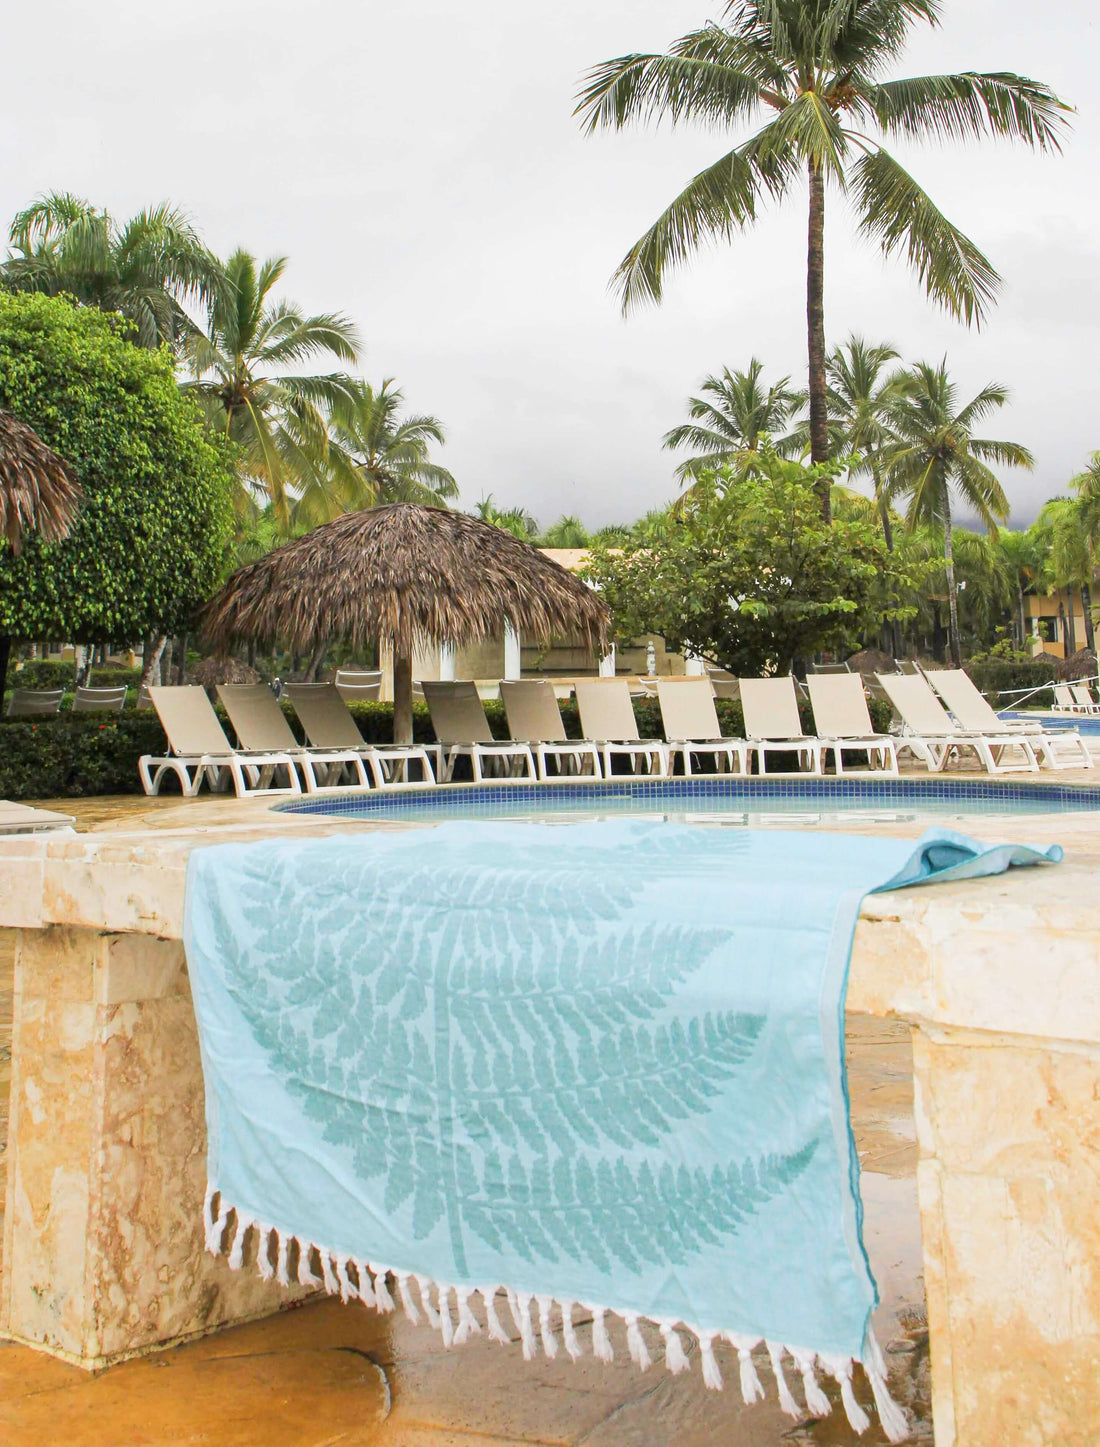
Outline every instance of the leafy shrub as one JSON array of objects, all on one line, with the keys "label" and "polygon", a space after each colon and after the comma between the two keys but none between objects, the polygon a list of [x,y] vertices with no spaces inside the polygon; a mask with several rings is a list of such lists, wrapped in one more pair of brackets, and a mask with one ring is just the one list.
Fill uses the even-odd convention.
[{"label": "leafy shrub", "polygon": [[[73,661],[26,659],[20,669],[10,668],[7,677],[8,688],[32,689],[37,690],[62,688],[70,693],[75,685],[75,671]],[[108,687],[124,685],[135,689],[140,685],[142,669],[108,665],[98,665],[91,670],[89,682],[92,686]]]},{"label": "leafy shrub", "polygon": [[[965,669],[974,682],[996,708],[1010,708],[1016,701],[1011,691],[1034,690],[1050,682],[1054,673],[1054,659],[1042,656],[1032,659],[1002,659],[988,655],[971,659]],[[1049,707],[1055,702],[1052,690],[1047,688],[1025,700],[1025,707]]]}]

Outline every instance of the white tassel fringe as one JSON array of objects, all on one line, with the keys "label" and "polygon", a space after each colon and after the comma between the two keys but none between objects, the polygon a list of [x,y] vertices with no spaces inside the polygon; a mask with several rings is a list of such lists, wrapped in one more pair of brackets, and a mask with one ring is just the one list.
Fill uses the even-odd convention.
[{"label": "white tassel fringe", "polygon": [[[227,1252],[229,1268],[242,1269],[249,1231],[256,1231],[256,1269],[262,1278],[291,1286],[290,1250],[297,1248],[296,1278],[299,1284],[320,1287],[345,1302],[358,1300],[385,1313],[396,1309],[387,1281],[390,1268],[325,1250],[286,1231],[237,1212],[211,1183],[205,1193],[203,1212],[205,1246],[214,1255]],[[451,1286],[414,1273],[394,1272],[396,1292],[408,1319],[416,1325],[426,1316],[429,1327],[440,1332],[445,1346],[460,1345],[484,1331],[492,1342],[512,1344],[496,1309],[500,1286]],[[806,1403],[805,1413],[815,1417],[829,1416],[831,1404],[816,1378],[816,1364],[836,1379],[849,1424],[859,1434],[872,1425],[853,1388],[853,1359],[817,1353],[778,1342],[764,1340],[782,1412],[795,1419],[804,1415],[789,1385],[782,1358],[788,1353],[801,1377]],[[741,1395],[747,1404],[765,1399],[766,1393],[752,1355],[761,1340],[733,1332],[703,1331],[689,1324],[657,1319],[667,1371],[677,1375],[692,1368],[679,1327],[697,1338],[703,1382],[711,1390],[722,1390],[723,1381],[715,1350],[716,1339],[723,1337],[737,1352]],[[557,1358],[562,1348],[573,1361],[584,1355],[574,1320],[575,1300],[504,1289],[526,1360],[532,1360],[540,1347],[548,1359]],[[885,1360],[874,1336],[868,1332],[862,1363],[884,1434],[895,1445],[910,1439],[908,1415],[889,1396]],[[644,1371],[653,1363],[642,1329],[642,1314],[619,1310],[631,1359]],[[598,1361],[611,1363],[615,1358],[607,1323],[608,1307],[585,1303],[592,1316],[592,1352]],[[484,1329],[470,1301],[479,1294],[484,1313]],[[555,1333],[553,1316],[556,1307],[561,1312],[561,1341]],[[312,1252],[316,1251],[322,1276],[312,1270]],[[415,1281],[421,1305],[419,1309],[410,1286]],[[232,1215],[232,1235],[224,1239]]]}]

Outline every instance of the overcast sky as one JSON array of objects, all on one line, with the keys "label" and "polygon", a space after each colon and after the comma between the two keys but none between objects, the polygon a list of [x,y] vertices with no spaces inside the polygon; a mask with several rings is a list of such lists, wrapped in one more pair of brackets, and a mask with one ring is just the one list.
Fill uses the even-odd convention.
[{"label": "overcast sky", "polygon": [[[733,246],[708,254],[670,284],[663,307],[623,320],[606,284],[620,257],[690,177],[729,147],[722,136],[691,129],[582,137],[570,111],[580,75],[591,64],[628,51],[660,48],[722,10],[717,0],[313,0],[192,0],[184,7],[147,0],[45,1],[8,9],[0,70],[4,144],[0,212],[5,219],[43,189],[71,189],[122,216],[165,198],[187,209],[214,250],[289,255],[285,294],[310,310],[343,310],[361,326],[367,377],[396,376],[411,408],[437,414],[448,428],[443,459],[459,479],[466,506],[490,492],[501,506],[523,504],[546,523],[567,511],[594,525],[632,518],[674,496],[674,458],[659,445],[705,374],[761,357],[771,376],[804,371],[804,199],[797,197]],[[995,379],[1012,388],[1012,400],[988,432],[1029,445],[1038,460],[1035,474],[1004,474],[1016,522],[1026,521],[1100,445],[1096,382],[1100,304],[1100,135],[1094,79],[1100,38],[1095,0],[946,0],[943,29],[918,34],[898,73],[1014,69],[1050,83],[1079,110],[1064,157],[1041,157],[1004,145],[899,152],[944,211],[984,249],[1005,278],[1004,294],[986,330],[971,333],[933,309],[901,262],[888,262],[854,237],[841,197],[832,198],[826,232],[827,325],[830,344],[855,331],[896,344],[907,358],[947,359],[966,390]]]}]

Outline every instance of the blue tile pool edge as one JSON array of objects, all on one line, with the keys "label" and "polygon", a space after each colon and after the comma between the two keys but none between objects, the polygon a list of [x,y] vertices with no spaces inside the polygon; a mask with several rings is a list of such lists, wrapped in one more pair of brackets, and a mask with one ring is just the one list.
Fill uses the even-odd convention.
[{"label": "blue tile pool edge", "polygon": [[284,802],[274,806],[276,812],[303,815],[372,817],[401,812],[446,813],[464,805],[522,803],[537,807],[538,803],[565,800],[595,804],[606,799],[634,799],[675,804],[700,799],[763,804],[779,799],[813,802],[848,801],[872,804],[878,801],[964,805],[968,801],[993,800],[1031,805],[1051,804],[1051,812],[1100,812],[1100,786],[1056,783],[932,778],[803,778],[788,776],[772,778],[724,778],[714,775],[667,779],[627,778],[576,783],[540,783],[510,782],[445,784],[431,787],[405,786],[365,793],[357,791]]}]

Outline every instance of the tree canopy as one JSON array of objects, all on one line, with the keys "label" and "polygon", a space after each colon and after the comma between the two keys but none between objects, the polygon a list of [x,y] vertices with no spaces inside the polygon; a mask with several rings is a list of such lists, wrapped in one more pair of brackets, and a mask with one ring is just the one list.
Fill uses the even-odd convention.
[{"label": "tree canopy", "polygon": [[150,633],[181,631],[217,583],[229,529],[232,475],[228,457],[208,438],[198,408],[179,393],[170,355],[134,346],[120,320],[60,298],[0,293],[0,406],[12,412],[69,462],[82,483],[83,499],[69,538],[53,545],[29,536],[19,557],[0,545],[0,635],[26,639],[63,638],[81,642],[132,640]]},{"label": "tree canopy", "polygon": [[684,505],[667,516],[663,527],[620,547],[596,544],[585,572],[609,603],[617,638],[624,641],[654,631],[673,649],[698,654],[738,675],[755,676],[768,671],[788,672],[797,660],[858,645],[862,633],[888,618],[912,612],[893,600],[913,580],[904,575],[902,562],[887,550],[870,511],[839,509],[831,526],[822,519],[817,490],[825,475],[836,476],[843,464],[805,465],[782,458],[772,447],[763,444],[757,466],[749,472],[728,469],[701,479]]},{"label": "tree canopy", "polygon": [[53,192],[40,196],[12,219],[9,238],[13,253],[0,269],[0,282],[9,290],[70,296],[80,304],[123,315],[134,324],[133,340],[140,346],[154,348],[162,344],[176,345],[195,328],[184,303],[211,303],[226,281],[221,265],[202,242],[186,214],[165,204],[146,208],[125,222],[118,222],[110,213],[73,194]]}]

